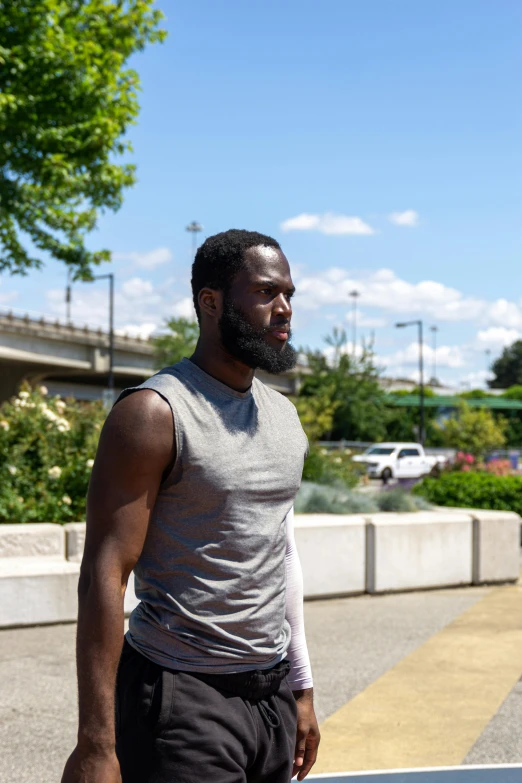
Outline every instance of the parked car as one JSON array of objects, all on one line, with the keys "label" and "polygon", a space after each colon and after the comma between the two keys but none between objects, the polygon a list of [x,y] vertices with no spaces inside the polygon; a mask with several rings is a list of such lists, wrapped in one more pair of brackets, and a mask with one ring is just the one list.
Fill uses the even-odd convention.
[{"label": "parked car", "polygon": [[429,474],[437,464],[445,464],[446,458],[442,456],[427,456],[423,447],[420,443],[389,442],[374,444],[361,455],[353,457],[354,462],[366,463],[368,476],[372,478],[381,478],[385,483],[392,478],[417,478]]}]

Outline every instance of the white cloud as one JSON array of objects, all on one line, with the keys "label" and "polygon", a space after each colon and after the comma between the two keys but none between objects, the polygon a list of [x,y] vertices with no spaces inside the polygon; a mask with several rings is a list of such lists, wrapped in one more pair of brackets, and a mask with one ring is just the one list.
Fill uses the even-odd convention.
[{"label": "white cloud", "polygon": [[[156,286],[150,281],[136,276],[122,282],[115,290],[115,325],[118,332],[147,337],[158,328],[169,318],[183,315],[188,318],[195,316],[190,297],[173,298],[171,286],[164,282]],[[100,283],[91,285],[73,285],[71,311],[73,322],[79,325],[86,325],[108,329],[108,298],[107,291]],[[52,289],[45,292],[50,312],[61,319],[66,318],[63,289]]]},{"label": "white cloud", "polygon": [[474,371],[466,374],[461,377],[460,384],[468,389],[485,388],[487,387],[487,380],[491,378],[491,372],[483,370],[481,371]]},{"label": "white cloud", "polygon": [[499,299],[487,305],[485,312],[485,318],[491,324],[513,329],[522,329],[522,309],[519,303],[512,302],[505,299]]},{"label": "white cloud", "polygon": [[173,259],[173,255],[169,248],[165,247],[160,247],[153,250],[141,253],[136,252],[124,253],[117,252],[112,254],[113,259],[117,261],[129,261],[137,268],[151,270]]},{"label": "white cloud", "polygon": [[127,335],[134,338],[139,338],[147,340],[158,328],[156,323],[144,323],[139,325],[135,324],[127,324],[120,328],[115,330],[117,334],[123,335]]},{"label": "white cloud", "polygon": [[375,230],[368,224],[363,221],[360,217],[343,215],[333,213],[317,214],[303,213],[295,217],[287,219],[281,223],[281,231],[317,231],[324,234],[331,235],[370,235],[375,233]]},{"label": "white cloud", "polygon": [[[356,322],[357,320],[357,328],[381,328],[387,325],[388,321],[384,318],[376,317],[369,317],[358,308]],[[348,330],[353,322],[353,316],[352,311],[348,311],[345,316],[345,320],[347,323],[347,328]]]},{"label": "white cloud", "polygon": [[185,297],[179,301],[171,307],[172,317],[185,318],[191,320],[195,320],[196,316],[192,297]]},{"label": "white cloud", "polygon": [[499,350],[511,344],[522,337],[521,332],[516,329],[512,329],[503,327],[491,327],[487,329],[479,331],[477,335],[478,348]]},{"label": "white cloud", "polygon": [[398,226],[404,226],[413,227],[418,225],[419,215],[415,210],[410,209],[402,212],[392,212],[388,217],[389,221]]},{"label": "white cloud", "polygon": [[[392,369],[395,376],[400,374],[400,368],[418,366],[419,360],[419,350],[418,341],[413,341],[406,348],[389,355],[379,357],[379,361]],[[444,367],[453,369],[462,367],[467,364],[465,353],[463,349],[459,346],[441,345],[436,349],[436,359],[437,367]],[[429,346],[424,343],[423,353],[425,368],[425,374],[429,375],[430,370],[434,357],[434,350]]]},{"label": "white cloud", "polygon": [[298,281],[296,299],[296,310],[300,307],[311,310],[325,306],[343,304],[348,307],[350,300],[349,292],[355,289],[361,294],[360,301],[363,307],[376,307],[395,314],[421,315],[441,321],[455,321],[475,319],[483,314],[486,304],[483,300],[463,296],[461,292],[435,281],[428,280],[413,284],[400,278],[390,269],[381,269],[358,278],[351,277],[348,272],[335,268],[331,268],[320,275],[304,276]]},{"label": "white cloud", "polygon": [[151,282],[138,277],[134,277],[124,282],[121,287],[121,290],[124,296],[130,299],[140,299],[144,297],[149,297],[154,293],[154,288]]}]

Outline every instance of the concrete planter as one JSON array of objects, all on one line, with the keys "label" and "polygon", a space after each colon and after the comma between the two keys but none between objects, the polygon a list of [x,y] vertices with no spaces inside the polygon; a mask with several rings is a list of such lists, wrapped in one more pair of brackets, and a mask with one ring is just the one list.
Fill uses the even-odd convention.
[{"label": "concrete planter", "polygon": [[[519,556],[520,516],[509,512],[438,508],[432,511],[406,514],[340,515],[315,514],[295,516],[295,534],[302,565],[305,598],[311,598],[432,588],[451,586],[516,581],[519,574]],[[77,584],[85,540],[85,523],[75,523],[63,526],[54,524],[0,525],[0,627],[74,621],[77,615]],[[125,610],[128,614],[137,605],[132,574],[125,598]]]}]

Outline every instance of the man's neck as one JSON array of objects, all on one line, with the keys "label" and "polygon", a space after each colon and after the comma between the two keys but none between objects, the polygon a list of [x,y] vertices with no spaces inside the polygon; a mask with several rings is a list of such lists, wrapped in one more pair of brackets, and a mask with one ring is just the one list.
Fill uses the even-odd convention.
[{"label": "man's neck", "polygon": [[206,373],[235,391],[244,392],[250,388],[254,375],[254,370],[246,365],[238,361],[227,352],[220,343],[206,343],[200,337],[194,353],[189,359]]}]

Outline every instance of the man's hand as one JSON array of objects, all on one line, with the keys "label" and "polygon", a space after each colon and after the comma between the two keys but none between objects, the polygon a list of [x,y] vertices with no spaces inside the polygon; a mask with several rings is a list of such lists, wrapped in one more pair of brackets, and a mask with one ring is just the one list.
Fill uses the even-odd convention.
[{"label": "man's hand", "polygon": [[316,760],[320,738],[320,734],[313,704],[313,688],[303,690],[293,692],[297,707],[297,733],[292,778],[297,774],[297,780],[302,781],[310,771]]},{"label": "man's hand", "polygon": [[61,783],[122,783],[119,763],[115,751],[89,750],[91,751],[80,750],[77,746],[67,761],[62,778]]}]

